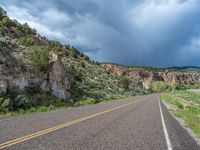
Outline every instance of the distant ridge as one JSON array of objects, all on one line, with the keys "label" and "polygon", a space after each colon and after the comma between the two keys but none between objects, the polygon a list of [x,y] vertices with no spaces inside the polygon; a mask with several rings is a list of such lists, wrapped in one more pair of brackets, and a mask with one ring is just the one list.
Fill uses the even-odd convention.
[{"label": "distant ridge", "polygon": [[200,72],[200,67],[196,66],[180,66],[164,67],[159,67],[143,66],[132,66],[120,64],[115,63],[103,62],[100,64],[110,64],[123,67],[128,68],[135,68],[147,70],[162,71],[168,70],[173,71],[196,71]]}]

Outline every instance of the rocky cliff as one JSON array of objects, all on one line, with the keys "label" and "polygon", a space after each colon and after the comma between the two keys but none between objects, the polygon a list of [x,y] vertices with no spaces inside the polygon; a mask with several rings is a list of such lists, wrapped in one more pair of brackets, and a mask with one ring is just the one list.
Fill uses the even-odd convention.
[{"label": "rocky cliff", "polygon": [[117,65],[109,64],[102,64],[102,66],[111,71],[121,76],[125,76],[136,79],[143,82],[143,83],[147,81],[163,81],[167,83],[174,84],[185,84],[189,85],[197,83],[200,83],[200,73],[193,73],[177,71],[171,71],[163,69],[162,71],[148,70],[147,70],[140,68],[130,68]]},{"label": "rocky cliff", "polygon": [[9,48],[8,44],[6,50],[2,49],[7,46],[0,43],[0,95],[6,94],[10,89],[14,88],[20,90],[24,90],[28,87],[33,86],[39,86],[42,90],[51,92],[54,95],[61,99],[63,99],[66,101],[70,101],[71,95],[69,91],[70,91],[70,80],[72,79],[70,74],[65,68],[60,60],[56,57],[56,59],[52,59],[50,68],[46,73],[42,72],[33,69],[27,65],[21,62],[19,55],[24,51],[15,50],[15,48],[11,43]]}]

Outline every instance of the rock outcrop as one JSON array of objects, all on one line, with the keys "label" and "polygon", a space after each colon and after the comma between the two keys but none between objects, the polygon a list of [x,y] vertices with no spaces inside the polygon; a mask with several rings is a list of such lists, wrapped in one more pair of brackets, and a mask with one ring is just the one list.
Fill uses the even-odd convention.
[{"label": "rock outcrop", "polygon": [[173,84],[177,84],[177,83],[190,85],[191,84],[200,83],[200,73],[194,73],[175,71],[169,71],[165,70],[161,71],[151,71],[143,69],[138,68],[129,68],[111,64],[103,64],[102,66],[111,71],[121,76],[125,76],[136,79],[142,81],[146,86],[146,81],[163,81],[167,83]]},{"label": "rock outcrop", "polygon": [[16,88],[20,90],[25,90],[25,88],[31,86],[35,85],[39,86],[42,90],[46,91],[50,91],[51,93],[59,98],[69,102],[71,97],[70,90],[70,80],[72,79],[70,74],[65,68],[62,63],[59,59],[55,59],[51,62],[52,64],[50,69],[45,73],[37,71],[25,65],[15,58],[13,54],[7,51],[0,49],[0,95],[6,94],[8,90],[13,89],[11,88]]}]

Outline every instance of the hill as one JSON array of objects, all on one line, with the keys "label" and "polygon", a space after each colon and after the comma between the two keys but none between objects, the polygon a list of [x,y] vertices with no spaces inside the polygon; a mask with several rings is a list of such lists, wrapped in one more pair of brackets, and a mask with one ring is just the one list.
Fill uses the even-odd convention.
[{"label": "hill", "polygon": [[188,88],[192,85],[199,87],[198,83],[200,82],[200,74],[197,72],[190,73],[185,71],[195,67],[183,68],[161,68],[143,67],[125,66],[106,63],[102,64],[98,62],[93,61],[86,55],[73,46],[50,40],[39,34],[26,23],[22,24],[15,20],[11,20],[6,14],[4,10],[0,8],[0,88],[0,113],[28,111],[26,110],[37,111],[39,107],[42,110],[53,109],[59,107],[66,107],[69,105],[76,106],[93,103],[97,103],[103,100],[115,99],[153,92],[159,92],[172,89],[173,87],[178,88]]},{"label": "hill", "polygon": [[45,37],[38,34],[36,30],[31,28],[27,23],[21,24],[15,20],[11,20],[1,8],[0,10],[0,87],[1,85],[0,94],[0,109],[1,113],[5,113],[11,111],[27,110],[40,107],[61,107],[69,104],[74,105],[81,105],[85,103],[96,103],[102,100],[131,96],[138,94],[142,94],[146,92],[136,80],[130,78],[122,77],[112,72],[107,70],[97,62],[91,61],[89,57],[72,46],[49,40]]}]

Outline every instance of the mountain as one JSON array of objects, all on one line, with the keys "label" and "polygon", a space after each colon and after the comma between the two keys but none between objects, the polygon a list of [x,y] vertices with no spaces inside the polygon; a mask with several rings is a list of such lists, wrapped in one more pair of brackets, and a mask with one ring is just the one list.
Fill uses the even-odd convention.
[{"label": "mountain", "polygon": [[183,66],[181,67],[170,67],[166,69],[168,69],[176,71],[178,70],[179,71],[192,72],[200,72],[200,67],[194,66]]}]

